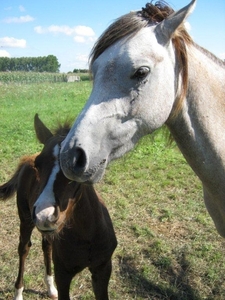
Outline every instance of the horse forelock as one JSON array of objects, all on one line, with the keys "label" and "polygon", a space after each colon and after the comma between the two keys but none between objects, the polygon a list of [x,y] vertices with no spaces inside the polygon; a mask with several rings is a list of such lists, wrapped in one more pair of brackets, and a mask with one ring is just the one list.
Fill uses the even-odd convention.
[{"label": "horse forelock", "polygon": [[[109,47],[113,44],[125,37],[130,38],[143,28],[150,26],[155,25],[161,22],[175,11],[164,1],[156,1],[154,5],[151,1],[151,3],[147,3],[146,6],[139,11],[129,13],[120,17],[105,30],[96,43],[91,51],[89,60],[90,62],[90,71],[95,60]],[[179,72],[181,76],[182,83],[181,88],[175,102],[175,106],[173,110],[173,116],[177,114],[182,106],[182,104],[187,92],[188,80],[188,60],[187,56],[186,45],[193,43],[192,39],[186,30],[184,24],[181,24],[174,33],[172,37],[172,41],[176,55],[178,66]]]},{"label": "horse forelock", "polygon": [[59,122],[58,121],[57,127],[53,128],[53,130],[52,131],[54,136],[60,136],[65,137],[69,132],[70,131],[72,122],[68,120],[67,120],[62,124]]},{"label": "horse forelock", "polygon": [[139,14],[142,17],[149,21],[148,22],[152,24],[161,22],[174,12],[174,10],[164,1],[156,1],[154,5],[152,4],[153,1],[150,2],[152,3],[148,3],[146,5]]}]

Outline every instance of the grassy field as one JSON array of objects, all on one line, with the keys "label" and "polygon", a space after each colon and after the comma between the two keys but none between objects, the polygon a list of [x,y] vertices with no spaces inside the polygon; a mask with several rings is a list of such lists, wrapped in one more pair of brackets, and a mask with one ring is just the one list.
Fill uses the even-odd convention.
[{"label": "grassy field", "polygon": [[[153,135],[145,137],[134,150],[123,158],[113,163],[108,167],[103,181],[95,186],[106,202],[113,221],[118,241],[118,246],[113,257],[113,271],[109,288],[110,298],[118,300],[146,299],[159,300],[220,300],[225,299],[225,269],[224,250],[225,242],[217,233],[211,220],[204,206],[200,182],[177,149],[175,145],[167,146],[162,129]],[[88,80],[83,82],[70,83],[15,85],[0,85],[0,107],[1,111],[0,124],[0,162],[1,166],[0,183],[5,182],[12,174],[21,155],[33,153],[39,151],[41,147],[36,140],[33,128],[33,118],[35,113],[39,113],[40,117],[48,127],[53,128],[58,120],[74,119],[83,106],[91,90],[91,84]],[[14,283],[17,275],[18,261],[17,251],[19,224],[15,199],[0,203],[0,300],[13,299]],[[35,229],[32,240],[33,245],[26,263],[24,299],[48,299],[43,281],[44,270],[41,250],[40,235]],[[71,289],[71,299],[93,299],[89,271],[84,271],[74,279]]]}]

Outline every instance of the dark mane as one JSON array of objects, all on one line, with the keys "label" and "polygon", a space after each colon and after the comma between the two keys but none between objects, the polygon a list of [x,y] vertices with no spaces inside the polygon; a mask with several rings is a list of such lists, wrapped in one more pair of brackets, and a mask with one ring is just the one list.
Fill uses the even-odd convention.
[{"label": "dark mane", "polygon": [[58,121],[57,127],[53,128],[52,132],[54,136],[62,136],[62,137],[66,136],[69,132],[71,128],[72,122],[68,120],[66,120],[63,124]]},{"label": "dark mane", "polygon": [[[155,25],[161,22],[175,11],[164,1],[156,1],[154,5],[151,1],[151,3],[147,3],[146,6],[139,11],[129,13],[120,17],[106,29],[106,30],[100,37],[94,46],[90,54],[90,70],[94,62],[108,47],[125,37],[130,38],[143,28],[149,26]],[[181,109],[182,103],[187,91],[188,79],[188,63],[187,56],[186,45],[193,43],[192,39],[186,30],[184,25],[180,25],[172,37],[172,40],[176,54],[178,65],[179,70],[182,80],[182,86],[179,96],[178,94],[175,103],[175,114]]]}]

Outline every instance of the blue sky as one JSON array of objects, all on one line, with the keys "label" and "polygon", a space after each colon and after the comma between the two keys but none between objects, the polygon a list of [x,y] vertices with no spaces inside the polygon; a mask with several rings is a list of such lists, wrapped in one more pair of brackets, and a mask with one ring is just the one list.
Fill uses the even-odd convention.
[{"label": "blue sky", "polygon": [[[61,65],[60,72],[66,72],[71,71],[75,68],[88,68],[87,60],[91,49],[94,43],[99,36],[110,24],[114,20],[118,17],[132,10],[136,10],[141,8],[149,1],[137,0],[131,0],[127,1],[119,0],[108,1],[96,0],[44,0],[33,1],[29,0],[2,0],[0,11],[0,56],[18,57],[25,56],[45,56],[52,54],[56,56]],[[190,34],[197,43],[212,52],[219,57],[225,59],[225,0],[198,0],[194,11],[188,20],[190,24]],[[186,5],[191,0],[168,0],[167,2],[176,10]]]}]

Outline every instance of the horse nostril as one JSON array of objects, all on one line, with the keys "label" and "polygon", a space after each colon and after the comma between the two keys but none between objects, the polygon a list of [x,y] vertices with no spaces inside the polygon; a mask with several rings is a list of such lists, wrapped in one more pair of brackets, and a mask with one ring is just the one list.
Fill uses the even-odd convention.
[{"label": "horse nostril", "polygon": [[48,221],[51,223],[56,223],[59,217],[59,207],[57,206],[55,206],[54,213],[48,217]]},{"label": "horse nostril", "polygon": [[80,181],[86,170],[88,163],[87,155],[86,154],[84,150],[80,147],[73,147],[71,148],[63,148],[60,154],[60,165],[62,170],[64,174],[68,179],[73,180]]},{"label": "horse nostril", "polygon": [[86,160],[86,155],[83,149],[79,147],[76,147],[75,150],[74,165],[75,169],[84,169],[86,165],[87,159]]}]

